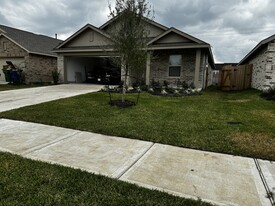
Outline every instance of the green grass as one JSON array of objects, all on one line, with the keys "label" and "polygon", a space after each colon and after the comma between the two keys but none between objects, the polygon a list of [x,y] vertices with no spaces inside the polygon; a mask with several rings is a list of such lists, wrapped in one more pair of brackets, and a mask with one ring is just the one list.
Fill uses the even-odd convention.
[{"label": "green grass", "polygon": [[[149,94],[142,94],[140,100],[140,104],[132,108],[122,109],[108,105],[108,93],[93,93],[23,108],[7,112],[1,113],[0,117],[14,119],[29,121],[52,125],[100,133],[150,141],[184,147],[251,157],[273,160],[275,160],[275,103],[261,99],[257,90],[249,90],[238,92],[223,92],[211,89],[204,92],[202,96],[182,97],[165,97],[153,96]],[[134,100],[137,96],[134,94],[130,94],[127,99]],[[231,125],[227,122],[239,122],[241,124]],[[113,98],[119,98],[119,95],[113,94]]]},{"label": "green grass", "polygon": [[75,205],[95,205],[100,206],[117,205],[122,206],[134,205],[138,206],[151,205],[160,205],[198,206],[211,205],[200,201],[190,200],[173,196],[163,192],[151,190],[139,187],[135,185],[98,175],[91,174],[83,171],[55,165],[48,164],[23,158],[16,155],[12,155],[7,153],[0,153],[0,205]]}]

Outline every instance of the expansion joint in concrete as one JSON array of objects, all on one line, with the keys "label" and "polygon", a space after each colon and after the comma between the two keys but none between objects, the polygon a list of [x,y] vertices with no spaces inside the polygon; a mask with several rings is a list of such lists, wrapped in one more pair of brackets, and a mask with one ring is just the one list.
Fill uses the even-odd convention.
[{"label": "expansion joint in concrete", "polygon": [[55,141],[53,141],[47,144],[45,144],[41,146],[36,147],[31,150],[27,151],[21,154],[24,155],[28,155],[37,151],[51,146],[57,143],[59,143],[76,135],[82,132],[74,132],[74,133],[64,137],[64,138],[59,139]]},{"label": "expansion joint in concrete", "polygon": [[115,178],[119,179],[125,174],[139,161],[148,153],[155,144],[156,143],[152,143],[150,147],[146,150],[144,152],[142,155],[141,154],[139,158],[138,158],[128,167],[118,176]]},{"label": "expansion joint in concrete", "polygon": [[259,175],[261,179],[263,184],[266,191],[266,195],[268,196],[265,196],[269,199],[272,206],[275,205],[274,195],[270,189],[267,182],[265,177],[263,173],[259,163],[257,159],[254,158],[254,161],[257,169],[259,173]]}]

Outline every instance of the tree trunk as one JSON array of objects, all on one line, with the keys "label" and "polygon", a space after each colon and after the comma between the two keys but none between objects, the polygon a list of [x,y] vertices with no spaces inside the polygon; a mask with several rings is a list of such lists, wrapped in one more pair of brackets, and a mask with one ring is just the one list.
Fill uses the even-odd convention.
[{"label": "tree trunk", "polygon": [[123,84],[122,97],[122,102],[125,102],[126,90],[127,84],[128,70],[128,65],[126,65],[125,71],[125,75]]}]

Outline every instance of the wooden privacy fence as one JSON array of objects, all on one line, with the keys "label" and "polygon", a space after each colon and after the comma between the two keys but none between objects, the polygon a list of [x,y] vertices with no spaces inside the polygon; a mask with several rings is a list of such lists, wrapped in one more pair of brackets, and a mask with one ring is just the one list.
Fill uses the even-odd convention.
[{"label": "wooden privacy fence", "polygon": [[225,91],[237,90],[241,90],[251,88],[252,74],[253,65],[251,64],[248,65],[232,66],[231,65],[223,67],[221,72],[220,85],[221,89]]}]

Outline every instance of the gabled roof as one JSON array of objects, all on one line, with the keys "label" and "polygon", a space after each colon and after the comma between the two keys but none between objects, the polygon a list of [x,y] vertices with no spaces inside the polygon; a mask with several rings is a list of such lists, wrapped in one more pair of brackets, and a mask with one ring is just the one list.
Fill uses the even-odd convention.
[{"label": "gabled roof", "polygon": [[150,45],[167,35],[173,32],[174,33],[178,34],[179,35],[196,43],[201,44],[207,44],[207,43],[200,40],[194,37],[179,30],[175,28],[171,27],[171,28],[158,36],[150,41],[147,45]]},{"label": "gabled roof", "polygon": [[111,39],[110,36],[103,31],[94,26],[90,24],[87,24],[67,39],[61,44],[54,49],[57,50],[59,49],[75,38],[84,31],[89,28],[97,32],[102,35],[108,39],[112,40]]},{"label": "gabled roof", "polygon": [[[169,28],[163,25],[156,22],[145,17],[142,17],[144,20],[150,24],[151,24],[163,30],[168,30]],[[108,21],[101,26],[100,25],[99,29],[104,30],[104,28],[105,28],[111,24],[111,23],[115,22],[118,18],[118,16],[117,16],[113,18]]]},{"label": "gabled roof", "polygon": [[0,25],[0,35],[5,37],[29,53],[48,56],[56,56],[56,54],[52,52],[53,48],[54,48],[63,41],[61,40],[60,40],[46,36],[37,34],[17,29],[2,25]]},{"label": "gabled roof", "polygon": [[253,55],[267,44],[272,41],[275,40],[275,34],[263,40],[259,43],[244,57],[239,63],[239,65],[242,64],[251,58]]}]

